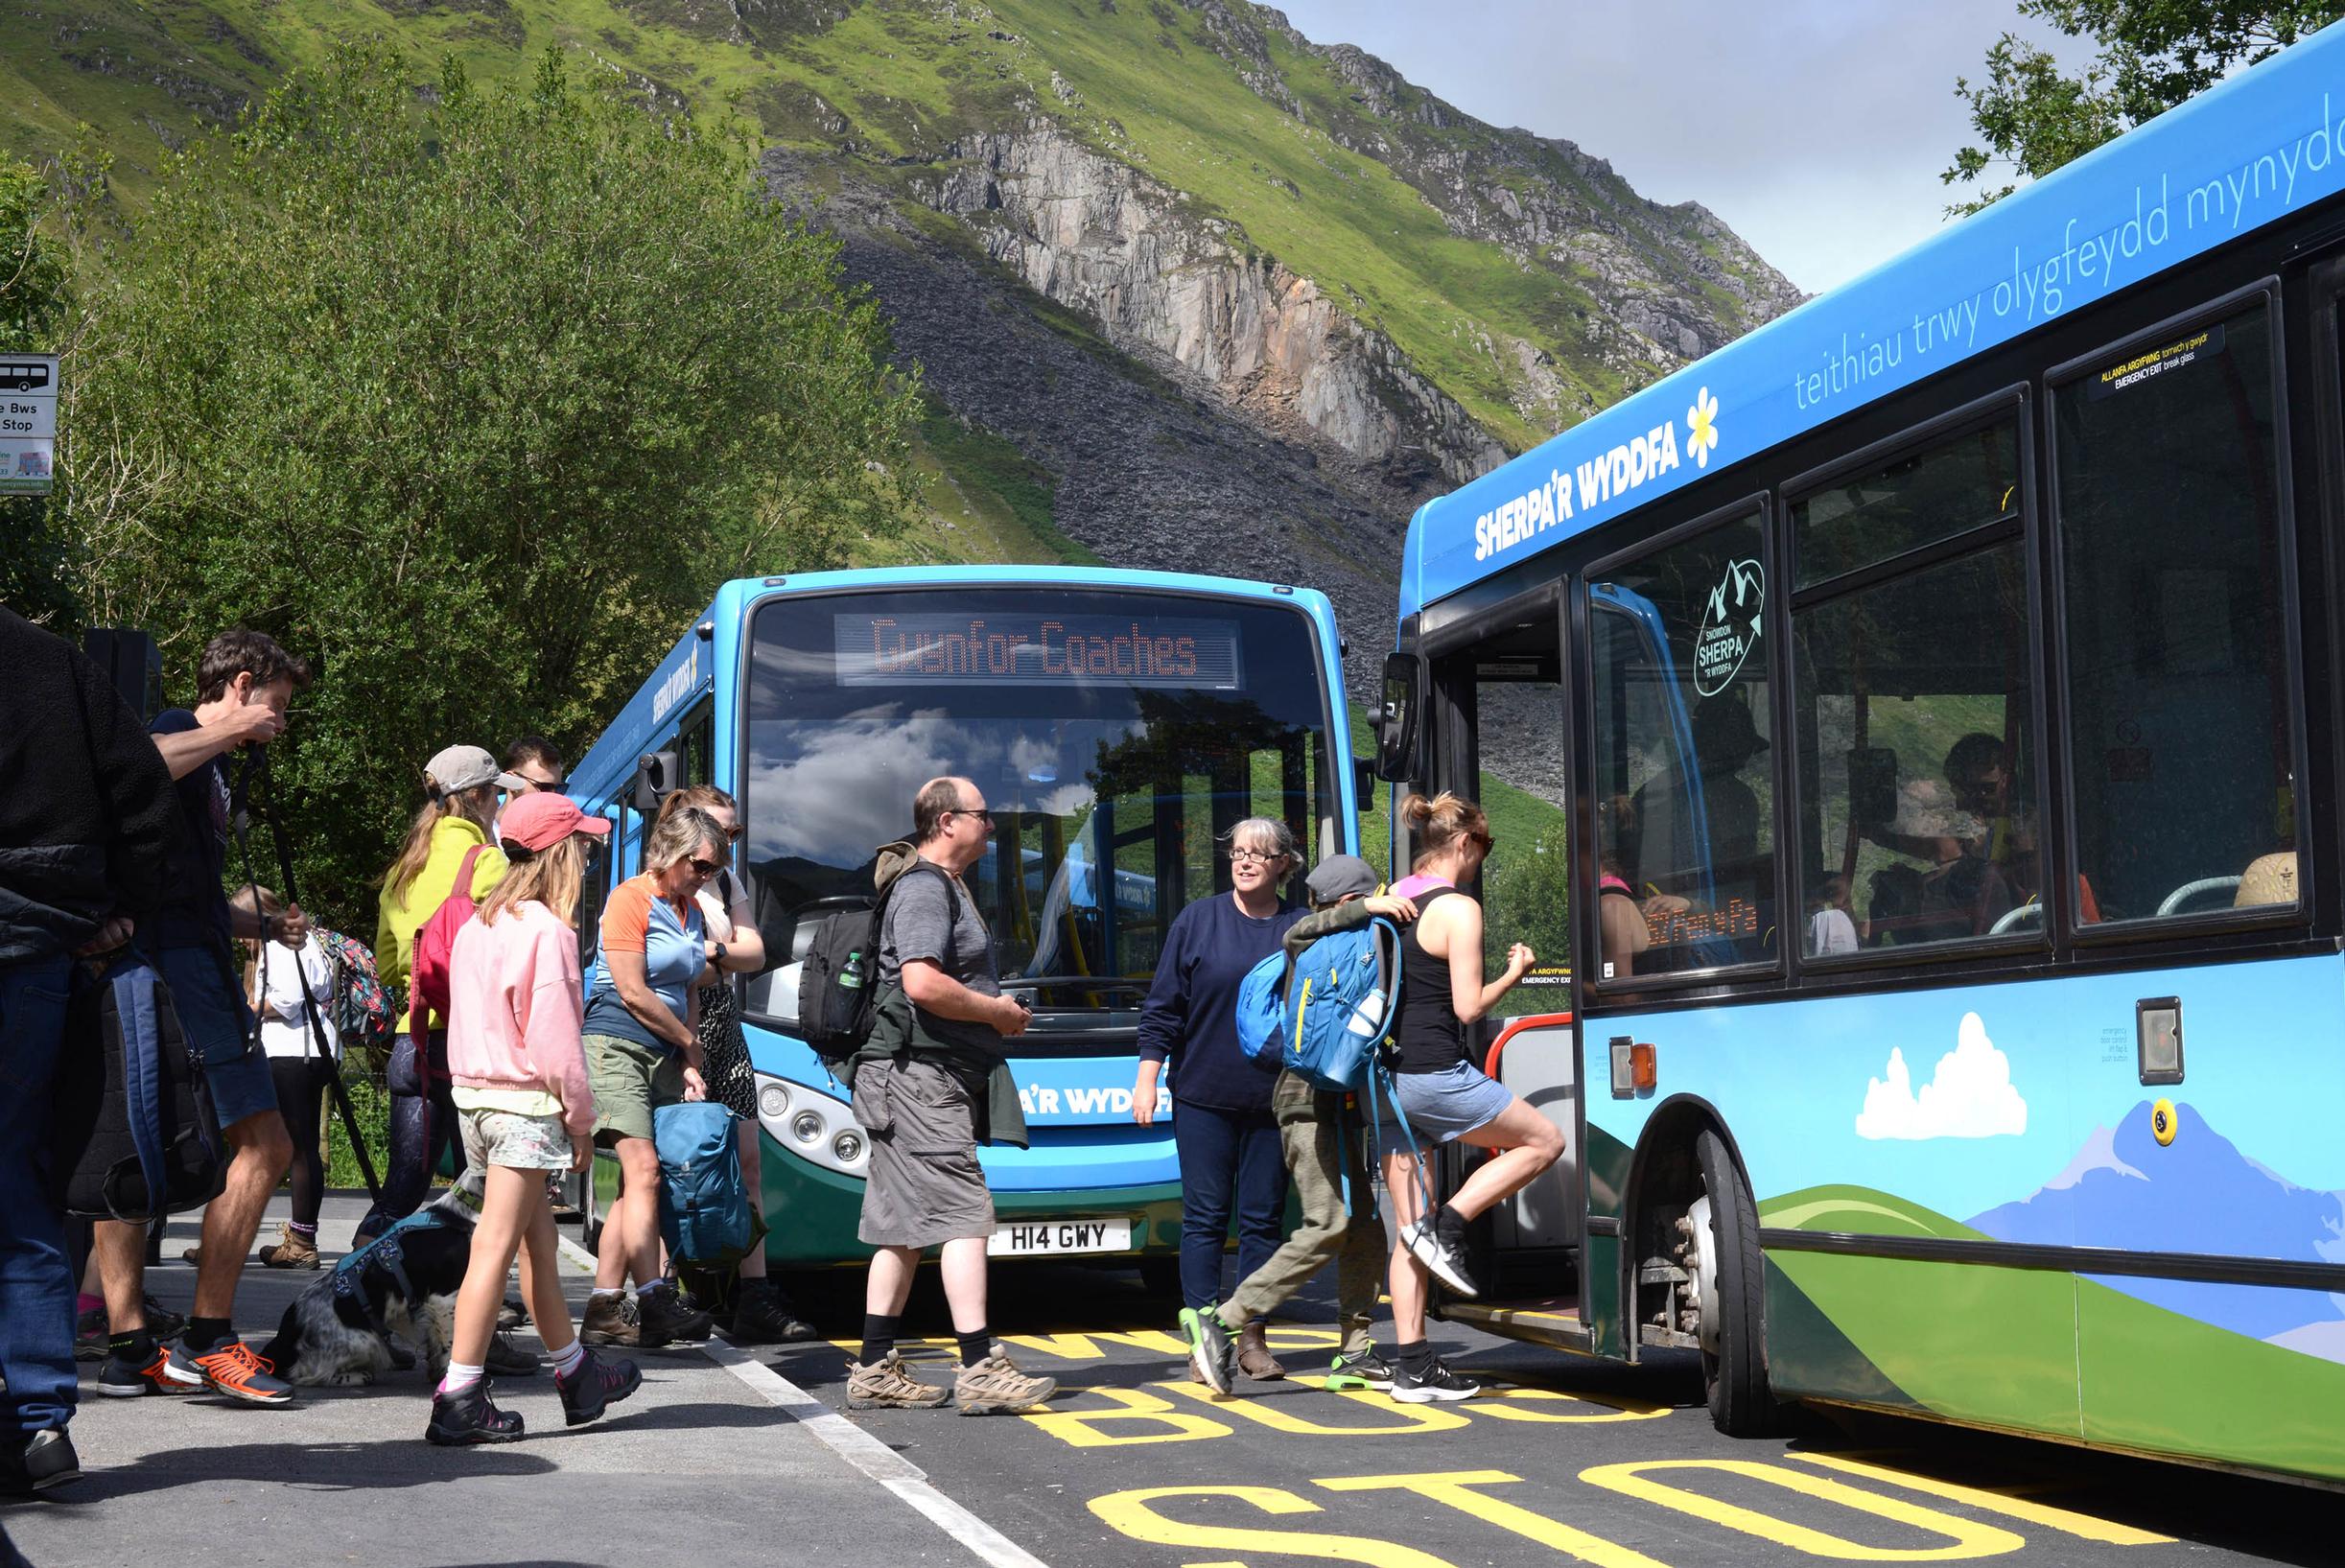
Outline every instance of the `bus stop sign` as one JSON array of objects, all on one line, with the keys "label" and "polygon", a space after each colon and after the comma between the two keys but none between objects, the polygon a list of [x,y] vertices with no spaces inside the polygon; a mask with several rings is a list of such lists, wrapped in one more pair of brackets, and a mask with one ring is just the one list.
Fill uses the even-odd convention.
[{"label": "bus stop sign", "polygon": [[52,488],[59,364],[56,355],[0,355],[0,494],[46,495]]}]

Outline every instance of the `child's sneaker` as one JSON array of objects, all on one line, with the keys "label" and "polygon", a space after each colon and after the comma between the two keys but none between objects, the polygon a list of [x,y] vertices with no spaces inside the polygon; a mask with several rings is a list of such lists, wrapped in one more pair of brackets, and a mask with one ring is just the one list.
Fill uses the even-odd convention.
[{"label": "child's sneaker", "polygon": [[634,1361],[621,1359],[604,1362],[590,1349],[571,1374],[556,1374],[555,1383],[566,1416],[566,1424],[573,1426],[588,1423],[603,1416],[608,1405],[624,1400],[640,1388],[642,1374]]},{"label": "child's sneaker", "polygon": [[1322,1385],[1328,1391],[1368,1390],[1386,1392],[1393,1388],[1395,1374],[1393,1366],[1372,1348],[1335,1358]]},{"label": "child's sneaker", "polygon": [[1191,1364],[1197,1377],[1217,1394],[1230,1394],[1232,1385],[1231,1368],[1234,1355],[1234,1337],[1219,1319],[1217,1305],[1199,1310],[1184,1308],[1179,1315],[1179,1324],[1189,1345]]},{"label": "child's sneaker", "polygon": [[216,1392],[249,1403],[268,1405],[286,1405],[294,1400],[293,1386],[271,1375],[273,1368],[238,1339],[223,1341],[211,1351],[190,1357],[207,1386]]},{"label": "child's sneaker", "polygon": [[518,1440],[525,1435],[523,1417],[517,1413],[501,1411],[491,1403],[488,1380],[484,1377],[451,1394],[434,1393],[426,1437],[428,1441],[438,1446],[459,1446]]},{"label": "child's sneaker", "polygon": [[1023,1374],[997,1346],[983,1361],[960,1368],[952,1393],[962,1416],[980,1416],[997,1413],[1017,1413],[1047,1400],[1057,1392],[1056,1379]]},{"label": "child's sneaker", "polygon": [[112,1397],[136,1397],[152,1392],[172,1394],[195,1392],[204,1388],[206,1377],[180,1350],[158,1344],[153,1356],[141,1367],[108,1351],[96,1385],[99,1394]]},{"label": "child's sneaker", "polygon": [[952,1397],[952,1392],[914,1377],[904,1369],[900,1355],[892,1349],[878,1363],[867,1366],[859,1363],[851,1364],[846,1406],[852,1410],[887,1409],[926,1409],[938,1407]]},{"label": "child's sneaker", "polygon": [[1436,1355],[1421,1371],[1415,1372],[1404,1363],[1395,1365],[1390,1393],[1395,1400],[1405,1403],[1455,1402],[1474,1398],[1481,1391],[1480,1385],[1457,1373]]}]

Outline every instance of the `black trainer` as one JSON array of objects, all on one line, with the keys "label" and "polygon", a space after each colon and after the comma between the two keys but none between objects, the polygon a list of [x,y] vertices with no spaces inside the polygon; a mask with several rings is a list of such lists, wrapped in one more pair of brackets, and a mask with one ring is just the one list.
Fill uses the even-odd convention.
[{"label": "black trainer", "polygon": [[1428,1220],[1421,1219],[1403,1229],[1401,1238],[1413,1255],[1443,1285],[1458,1295],[1470,1299],[1481,1294],[1467,1268],[1463,1236],[1463,1222],[1444,1205]]},{"label": "black trainer", "polygon": [[603,1416],[608,1405],[626,1399],[641,1386],[641,1373],[634,1361],[621,1359],[603,1361],[588,1348],[581,1363],[568,1375],[556,1373],[555,1383],[569,1426],[588,1423]]},{"label": "black trainer", "polygon": [[81,1478],[77,1453],[67,1434],[62,1428],[48,1428],[33,1434],[30,1438],[0,1446],[0,1495],[30,1495]]},{"label": "black trainer", "polygon": [[485,1371],[500,1376],[535,1376],[540,1370],[539,1357],[517,1346],[503,1331],[494,1333],[483,1362]]},{"label": "black trainer", "polygon": [[787,1297],[767,1278],[743,1281],[737,1299],[730,1327],[731,1336],[743,1344],[809,1342],[818,1337],[816,1329],[798,1316]]},{"label": "black trainer", "polygon": [[694,1306],[672,1286],[657,1286],[638,1291],[636,1299],[640,1320],[640,1341],[645,1347],[655,1347],[677,1342],[699,1342],[708,1339],[712,1322],[708,1313]]},{"label": "black trainer", "polygon": [[489,1382],[485,1377],[452,1394],[434,1393],[426,1434],[427,1441],[439,1446],[459,1446],[518,1440],[525,1436],[524,1418],[517,1413],[501,1411],[491,1402]]},{"label": "black trainer", "polygon": [[1395,1363],[1391,1393],[1393,1399],[1405,1403],[1455,1402],[1474,1398],[1481,1391],[1481,1385],[1456,1372],[1436,1355],[1421,1369],[1414,1370],[1404,1362]]},{"label": "black trainer", "polygon": [[1182,1309],[1178,1322],[1189,1344],[1191,1361],[1202,1379],[1217,1394],[1228,1394],[1231,1392],[1235,1336],[1219,1319],[1217,1303],[1203,1309]]}]

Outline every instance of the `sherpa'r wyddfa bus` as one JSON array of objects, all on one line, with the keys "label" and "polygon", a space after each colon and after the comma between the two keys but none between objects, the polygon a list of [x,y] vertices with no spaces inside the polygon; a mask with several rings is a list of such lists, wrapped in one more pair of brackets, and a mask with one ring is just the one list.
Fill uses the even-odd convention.
[{"label": "sherpa'r wyddfa bus", "polygon": [[[1515,1020],[1487,1046],[1499,1076],[1566,1125],[1572,1157],[1482,1230],[1485,1298],[1445,1311],[1515,1336],[1632,1361],[1655,1346],[1700,1348],[1722,1429],[1761,1430],[1781,1399],[1838,1402],[2295,1477],[2345,1482],[2345,959],[2340,959],[2338,635],[2345,451],[2339,300],[2345,290],[2345,30],[2332,28],[1421,509],[1411,527],[1380,736],[1381,772],[1417,787],[1471,789],[1489,772],[1568,807],[1572,1011]],[[1606,950],[1603,903],[1632,902]]]}]

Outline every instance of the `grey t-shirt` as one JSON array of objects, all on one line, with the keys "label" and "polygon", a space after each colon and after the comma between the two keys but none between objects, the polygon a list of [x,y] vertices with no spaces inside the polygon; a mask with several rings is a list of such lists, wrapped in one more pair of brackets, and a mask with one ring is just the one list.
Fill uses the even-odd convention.
[{"label": "grey t-shirt", "polygon": [[[926,960],[936,962],[946,974],[978,995],[1001,995],[991,934],[973,902],[956,882],[926,863],[905,872],[890,892],[879,942],[879,981],[882,986],[898,984],[904,960]],[[1005,1053],[1002,1036],[987,1024],[945,1018],[916,1006],[914,1011],[922,1027],[937,1040],[967,1045],[997,1056]]]}]

